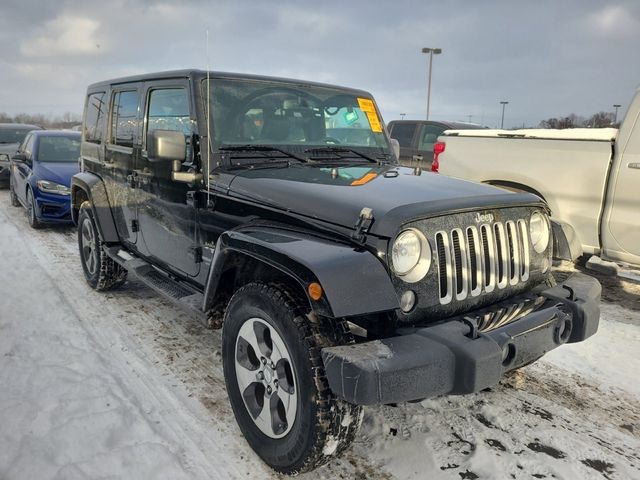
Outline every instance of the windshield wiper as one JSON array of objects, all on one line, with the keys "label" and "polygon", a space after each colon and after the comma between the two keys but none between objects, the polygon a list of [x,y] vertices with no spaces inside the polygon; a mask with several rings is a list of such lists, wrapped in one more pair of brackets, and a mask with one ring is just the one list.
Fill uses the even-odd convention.
[{"label": "windshield wiper", "polygon": [[[354,149],[342,147],[334,146],[326,146],[324,147],[317,147],[306,149],[304,153],[334,153],[338,154],[343,153],[349,153],[354,154],[359,157],[363,158],[370,162],[375,163],[379,161]],[[344,158],[339,155],[337,156],[340,158]],[[309,158],[315,158],[311,157]],[[315,157],[316,158],[320,157]]]},{"label": "windshield wiper", "polygon": [[305,158],[297,155],[287,150],[277,147],[273,145],[259,144],[247,144],[243,145],[223,145],[218,148],[219,151],[227,151],[232,152],[236,151],[241,152],[261,152],[265,153],[270,152],[278,152],[304,163],[309,161]]}]

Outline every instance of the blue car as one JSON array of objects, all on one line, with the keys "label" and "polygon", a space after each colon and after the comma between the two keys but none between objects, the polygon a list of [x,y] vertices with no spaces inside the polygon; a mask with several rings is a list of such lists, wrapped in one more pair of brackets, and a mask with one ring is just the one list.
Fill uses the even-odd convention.
[{"label": "blue car", "polygon": [[81,137],[80,132],[68,131],[40,130],[42,131],[32,131],[26,136],[17,153],[11,158],[10,173],[10,196],[12,206],[23,206],[28,210],[29,224],[34,228],[39,228],[42,224],[61,223],[71,223],[70,198],[70,187],[71,177],[80,170],[78,163]]}]

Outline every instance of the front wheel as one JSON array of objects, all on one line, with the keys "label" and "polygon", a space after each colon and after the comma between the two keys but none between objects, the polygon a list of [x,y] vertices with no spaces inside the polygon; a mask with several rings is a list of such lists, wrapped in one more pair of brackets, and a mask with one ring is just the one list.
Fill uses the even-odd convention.
[{"label": "front wheel", "polygon": [[37,229],[41,228],[41,224],[37,217],[36,209],[37,210],[35,201],[32,190],[29,188],[27,191],[27,208],[28,214],[29,224],[32,228]]},{"label": "front wheel", "polygon": [[80,207],[78,218],[78,243],[83,271],[87,282],[94,290],[108,290],[117,288],[125,282],[127,275],[127,271],[121,266],[105,254],[94,219],[91,205],[88,201],[84,201]]},{"label": "front wheel", "polygon": [[286,289],[259,283],[250,283],[237,291],[230,300],[223,323],[223,356],[225,380],[232,408],[240,428],[248,443],[265,462],[279,473],[293,474],[309,471],[325,463],[334,455],[338,455],[352,443],[360,423],[362,409],[335,397],[329,388],[320,352],[323,347],[353,342],[345,322],[331,319],[317,319],[308,313],[308,305],[301,301],[295,301]]}]

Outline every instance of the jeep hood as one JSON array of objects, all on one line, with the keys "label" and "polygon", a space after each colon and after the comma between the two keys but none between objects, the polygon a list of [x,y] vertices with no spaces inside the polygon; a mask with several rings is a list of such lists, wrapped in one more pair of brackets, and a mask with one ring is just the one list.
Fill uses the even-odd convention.
[{"label": "jeep hood", "polygon": [[229,195],[250,200],[316,220],[353,229],[362,209],[366,207],[373,209],[374,221],[369,231],[376,236],[392,237],[402,224],[417,219],[460,211],[477,210],[532,204],[544,205],[537,196],[530,194],[516,194],[499,188],[423,171],[418,174],[414,169],[395,165],[369,166],[322,167],[313,165],[305,165],[286,168],[262,168],[239,172],[229,184]]}]

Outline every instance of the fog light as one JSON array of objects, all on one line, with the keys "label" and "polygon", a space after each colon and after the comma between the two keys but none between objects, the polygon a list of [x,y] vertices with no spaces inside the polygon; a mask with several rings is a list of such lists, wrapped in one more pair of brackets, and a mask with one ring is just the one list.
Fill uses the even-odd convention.
[{"label": "fog light", "polygon": [[416,296],[414,292],[410,290],[406,290],[402,295],[400,301],[400,307],[403,312],[406,313],[410,312],[413,308],[415,304],[416,300]]}]

